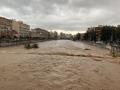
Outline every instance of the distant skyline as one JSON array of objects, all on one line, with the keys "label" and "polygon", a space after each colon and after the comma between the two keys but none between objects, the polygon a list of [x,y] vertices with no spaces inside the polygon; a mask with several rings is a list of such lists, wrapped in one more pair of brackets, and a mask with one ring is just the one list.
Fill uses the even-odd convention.
[{"label": "distant skyline", "polygon": [[30,25],[31,25],[31,28],[39,27],[44,28],[50,30],[55,30],[59,32],[61,31],[66,32],[74,33],[81,32],[85,32],[85,31],[88,27],[100,25],[119,25],[120,23],[120,8],[119,3],[120,5],[120,0],[0,0],[0,16],[6,17],[7,18],[21,20]]}]

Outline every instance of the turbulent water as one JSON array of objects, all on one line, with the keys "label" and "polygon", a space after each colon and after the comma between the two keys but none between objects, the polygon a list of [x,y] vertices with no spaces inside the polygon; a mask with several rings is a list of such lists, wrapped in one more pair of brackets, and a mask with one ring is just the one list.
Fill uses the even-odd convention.
[{"label": "turbulent water", "polygon": [[120,90],[120,84],[119,86],[120,80],[119,78],[120,74],[120,58],[112,58],[108,50],[105,50],[97,47],[91,46],[81,42],[75,42],[67,40],[57,40],[59,41],[54,41],[40,42],[39,45],[39,49],[32,49],[28,50],[24,49],[24,46],[20,46],[4,48],[0,48],[0,90]]}]

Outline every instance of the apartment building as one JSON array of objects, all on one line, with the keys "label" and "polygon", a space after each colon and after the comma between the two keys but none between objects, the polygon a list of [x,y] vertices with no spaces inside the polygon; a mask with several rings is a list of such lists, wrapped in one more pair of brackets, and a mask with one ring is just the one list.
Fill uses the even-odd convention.
[{"label": "apartment building", "polygon": [[39,28],[34,28],[36,29],[32,29],[30,33],[31,38],[34,39],[48,39],[49,37],[49,32],[46,30]]},{"label": "apartment building", "polygon": [[11,32],[12,28],[11,24],[12,26],[12,20],[4,18],[5,17],[0,17],[0,38],[3,37],[5,37],[10,38],[12,33]]},{"label": "apartment building", "polygon": [[21,21],[12,20],[12,30],[14,30],[19,34],[16,36],[23,38],[29,37],[30,25],[28,25],[24,23]]}]

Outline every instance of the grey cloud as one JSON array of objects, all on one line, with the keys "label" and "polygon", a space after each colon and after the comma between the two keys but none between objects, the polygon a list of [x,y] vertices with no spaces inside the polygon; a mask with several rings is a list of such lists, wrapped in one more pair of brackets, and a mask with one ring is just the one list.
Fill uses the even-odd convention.
[{"label": "grey cloud", "polygon": [[120,0],[0,0],[0,6],[1,12],[0,10],[0,15],[2,15],[9,18],[14,17],[17,19],[23,20],[25,22],[29,24],[33,27],[42,27],[47,29],[51,29],[60,30],[58,29],[67,30],[75,30],[80,31],[81,29],[81,27],[87,27],[94,26],[100,24],[114,24],[112,25],[119,24],[120,22],[120,15],[119,17],[120,11],[119,6]]}]

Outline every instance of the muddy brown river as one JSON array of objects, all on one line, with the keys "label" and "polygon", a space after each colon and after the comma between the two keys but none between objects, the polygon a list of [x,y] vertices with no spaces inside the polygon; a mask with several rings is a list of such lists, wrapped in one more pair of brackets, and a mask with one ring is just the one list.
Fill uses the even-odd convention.
[{"label": "muddy brown river", "polygon": [[57,41],[52,41],[40,42],[39,45],[39,49],[32,49],[28,50],[24,49],[24,46],[18,46],[12,47],[0,48],[0,90],[120,90],[120,58],[114,58],[110,55],[109,51],[98,47],[88,45],[82,42],[75,42],[67,40],[59,40]]}]

